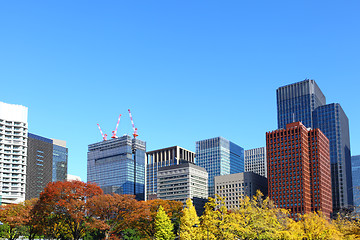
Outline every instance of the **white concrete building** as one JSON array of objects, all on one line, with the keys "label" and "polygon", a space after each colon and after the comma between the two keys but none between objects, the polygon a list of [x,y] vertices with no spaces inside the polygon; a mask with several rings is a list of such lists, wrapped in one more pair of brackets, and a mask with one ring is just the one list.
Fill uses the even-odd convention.
[{"label": "white concrete building", "polygon": [[27,138],[28,124],[27,122],[28,108],[24,106],[4,103],[0,101],[0,204],[5,204],[18,203],[25,200],[26,182],[27,149]]},{"label": "white concrete building", "polygon": [[175,165],[163,167],[158,169],[157,181],[158,183],[158,199],[181,201],[185,204],[187,199],[192,199],[194,205],[199,214],[203,211],[204,204],[207,200],[208,196],[208,174],[205,168],[203,168],[192,163],[185,163],[183,164]]},{"label": "white concrete building", "polygon": [[244,169],[245,167],[245,172],[251,172],[256,173],[262,176],[267,177],[267,166],[266,149],[265,147],[261,147],[259,148],[252,149],[248,150],[245,150],[245,164]]}]

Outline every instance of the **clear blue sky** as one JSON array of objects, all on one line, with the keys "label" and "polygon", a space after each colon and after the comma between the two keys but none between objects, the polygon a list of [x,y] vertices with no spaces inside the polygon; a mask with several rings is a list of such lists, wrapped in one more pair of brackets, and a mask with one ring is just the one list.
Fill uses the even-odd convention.
[{"label": "clear blue sky", "polygon": [[40,1],[0,1],[0,76],[1,88],[0,101],[27,106],[29,110],[29,131],[45,137],[66,140],[69,148],[69,172],[86,180],[87,145],[102,140],[96,124],[100,123],[104,131],[110,135],[116,124],[118,114],[123,114],[118,135],[132,132],[127,109],[132,109],[135,124],[138,128],[139,138],[147,142],[147,150],[151,150],[176,145],[195,151],[195,141],[221,135],[247,149],[265,145],[265,132],[277,129],[276,110],[276,89],[280,86],[300,81],[306,78],[315,79],[327,98],[328,103],[337,102],[341,104],[350,120],[351,148],[353,155],[360,154],[360,113],[359,109],[360,79],[360,1],[209,1],[165,0],[147,1],[98,1],[82,0]]}]

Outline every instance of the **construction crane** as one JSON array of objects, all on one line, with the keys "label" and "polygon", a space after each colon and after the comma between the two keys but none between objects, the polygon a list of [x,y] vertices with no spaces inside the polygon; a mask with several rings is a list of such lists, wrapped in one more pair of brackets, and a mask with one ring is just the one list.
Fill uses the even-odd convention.
[{"label": "construction crane", "polygon": [[133,120],[130,109],[128,109],[129,114],[131,121],[134,133],[132,134],[135,139],[138,135],[137,132],[137,128],[135,128]]},{"label": "construction crane", "polygon": [[98,127],[103,138],[103,141],[106,141],[107,139],[107,134],[103,134],[103,133],[99,124],[97,124]]},{"label": "construction crane", "polygon": [[112,131],[112,135],[113,134],[111,138],[113,138],[113,139],[118,137],[116,135],[119,123],[120,121],[121,115],[120,113],[118,120],[115,130],[116,131]]}]

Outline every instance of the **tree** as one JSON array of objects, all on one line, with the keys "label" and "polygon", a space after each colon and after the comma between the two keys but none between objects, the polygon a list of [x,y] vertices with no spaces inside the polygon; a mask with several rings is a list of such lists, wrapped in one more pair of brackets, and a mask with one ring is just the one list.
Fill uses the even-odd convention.
[{"label": "tree", "polygon": [[43,226],[50,226],[55,230],[66,230],[62,233],[70,232],[71,238],[77,240],[84,236],[88,228],[89,230],[94,222],[94,220],[89,214],[86,208],[86,201],[92,197],[103,193],[100,187],[94,184],[78,181],[64,182],[50,182],[41,194],[38,202],[35,208],[35,213],[43,217],[40,219]]},{"label": "tree", "polygon": [[136,214],[132,214],[132,221],[130,222],[131,228],[137,229],[141,235],[145,236],[147,239],[151,239],[155,234],[155,217],[157,214],[159,207],[162,206],[167,215],[171,218],[171,220],[175,222],[179,222],[181,214],[183,203],[181,202],[168,200],[156,199],[154,200],[143,201],[139,202],[139,211],[136,212]]},{"label": "tree", "polygon": [[25,228],[23,227],[24,223],[24,219],[21,214],[24,208],[25,207],[21,204],[11,204],[9,205],[1,206],[0,213],[0,221],[4,224],[2,227],[2,233],[4,237],[10,240],[12,240],[16,239],[21,235],[25,233]]},{"label": "tree", "polygon": [[94,217],[94,222],[96,220],[97,228],[104,231],[105,239],[109,239],[110,235],[116,232],[121,232],[130,227],[133,222],[137,220],[137,219],[141,214],[139,211],[139,202],[135,198],[135,196],[129,195],[125,195],[113,194],[111,195],[107,194],[105,195],[101,195],[95,196],[91,198],[87,201],[87,207],[89,210],[90,215]]},{"label": "tree", "polygon": [[299,223],[302,228],[303,232],[303,238],[306,239],[310,240],[317,239],[338,240],[343,239],[343,237],[341,233],[336,229],[335,225],[331,224],[321,213],[309,213],[303,215]]},{"label": "tree", "polygon": [[183,210],[183,214],[181,217],[181,226],[180,239],[193,239],[193,240],[197,239],[201,239],[201,232],[199,228],[197,227],[200,227],[200,222],[196,212],[195,207],[194,207],[191,199],[187,199],[186,203],[186,207]]},{"label": "tree", "polygon": [[169,217],[164,210],[165,209],[161,206],[160,206],[156,216],[155,219],[155,239],[160,240],[171,240],[175,238],[175,234],[173,232],[173,225],[170,220]]}]

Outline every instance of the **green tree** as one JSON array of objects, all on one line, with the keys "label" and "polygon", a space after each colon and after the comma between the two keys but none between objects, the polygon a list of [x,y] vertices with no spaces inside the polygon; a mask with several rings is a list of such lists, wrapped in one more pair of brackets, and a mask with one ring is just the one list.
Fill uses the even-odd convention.
[{"label": "green tree", "polygon": [[155,239],[160,240],[171,240],[175,238],[175,236],[173,232],[173,225],[170,220],[163,207],[161,206],[160,206],[156,216],[155,219]]},{"label": "green tree", "polygon": [[186,206],[183,210],[183,214],[181,218],[181,224],[180,228],[181,230],[180,235],[180,239],[187,239],[192,240],[197,239],[201,239],[201,232],[199,228],[197,227],[200,227],[200,223],[199,218],[196,213],[195,207],[194,207],[191,199],[186,200]]}]

